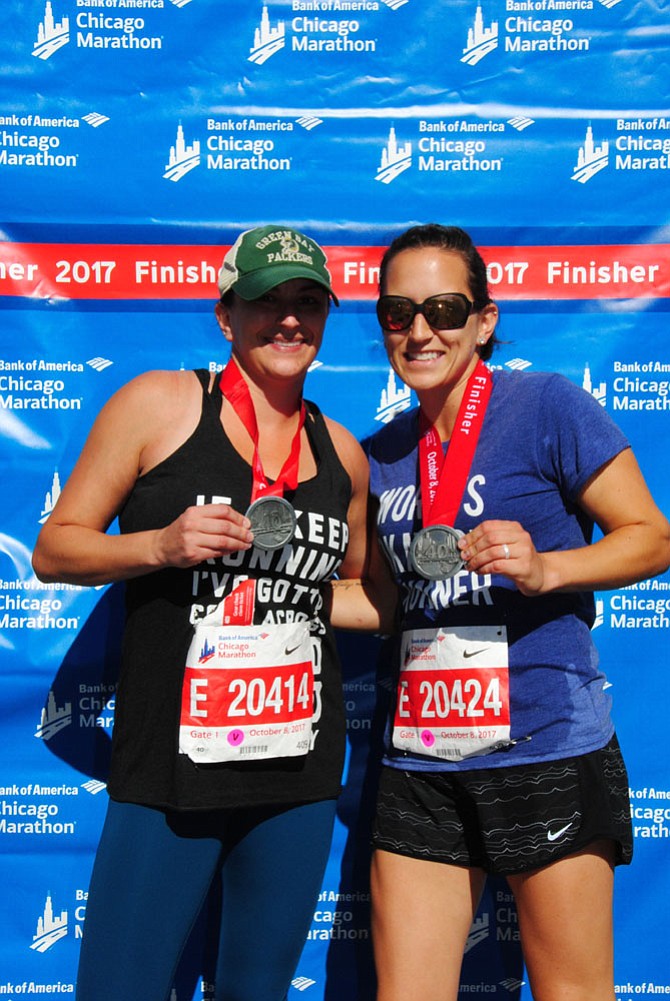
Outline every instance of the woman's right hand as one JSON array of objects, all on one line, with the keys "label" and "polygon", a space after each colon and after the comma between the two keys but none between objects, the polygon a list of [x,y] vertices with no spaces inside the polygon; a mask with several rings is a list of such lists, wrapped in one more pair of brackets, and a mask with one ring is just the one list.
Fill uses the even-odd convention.
[{"label": "woman's right hand", "polygon": [[124,534],[107,534],[108,527],[123,508],[139,478],[171,454],[187,439],[199,422],[202,404],[202,389],[192,372],[157,372],[144,373],[125,385],[110,399],[96,419],[79,458],[39,536],[33,554],[33,567],[38,577],[45,582],[61,581],[89,587],[139,576],[169,566],[184,567],[251,545],[247,519],[223,503],[189,507],[168,527]]},{"label": "woman's right hand", "polygon": [[172,523],[157,533],[156,542],[157,561],[160,566],[188,568],[211,558],[217,558],[232,552],[249,549],[253,541],[249,519],[226,504],[216,503],[189,507]]}]

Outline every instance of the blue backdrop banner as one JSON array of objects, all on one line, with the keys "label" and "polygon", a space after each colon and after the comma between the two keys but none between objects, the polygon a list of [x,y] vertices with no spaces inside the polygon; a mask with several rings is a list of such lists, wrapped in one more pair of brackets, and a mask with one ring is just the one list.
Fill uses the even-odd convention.
[{"label": "blue backdrop banner", "polygon": [[[306,394],[360,438],[416,402],[388,367],[373,310],[380,256],[391,238],[411,223],[434,221],[464,225],[482,249],[502,318],[493,367],[559,371],[593,394],[627,433],[659,506],[670,511],[670,485],[665,457],[670,405],[670,41],[667,5],[640,0],[228,0],[6,0],[0,9],[0,470],[4,487],[0,501],[0,879],[0,997],[12,1001],[34,994],[73,994],[90,870],[104,812],[119,650],[123,589],[40,584],[31,570],[31,551],[103,402],[120,386],[144,369],[223,368],[228,354],[213,314],[217,268],[240,229],[275,221],[303,228],[326,246],[342,308],[332,311],[322,352],[308,377]],[[670,766],[666,752],[670,578],[664,576],[597,596],[596,638],[613,697],[616,727],[628,762],[636,857],[632,868],[616,872],[616,998],[670,992],[667,954],[670,822]],[[369,925],[368,842],[382,722],[388,696],[388,645],[373,637],[340,636],[349,739],[346,772],[329,866],[289,999],[373,1001],[374,985]],[[488,887],[466,945],[461,995],[530,999],[520,948],[516,910],[505,882],[493,880]],[[181,963],[171,1001],[212,1001],[214,896]]]}]

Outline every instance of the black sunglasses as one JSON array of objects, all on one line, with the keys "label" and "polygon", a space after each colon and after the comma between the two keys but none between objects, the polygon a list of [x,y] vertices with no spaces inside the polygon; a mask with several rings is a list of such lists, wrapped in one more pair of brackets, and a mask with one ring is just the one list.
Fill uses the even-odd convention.
[{"label": "black sunglasses", "polygon": [[387,331],[396,332],[408,329],[417,313],[422,314],[430,326],[440,330],[461,328],[465,325],[474,305],[463,293],[444,293],[429,297],[419,305],[407,297],[392,295],[381,296],[376,305],[377,317],[382,328]]}]

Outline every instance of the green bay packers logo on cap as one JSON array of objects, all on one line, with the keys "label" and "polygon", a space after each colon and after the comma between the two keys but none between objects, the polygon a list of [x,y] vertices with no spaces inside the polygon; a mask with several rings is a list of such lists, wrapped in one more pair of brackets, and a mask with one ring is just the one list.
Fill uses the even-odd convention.
[{"label": "green bay packers logo on cap", "polygon": [[[275,240],[270,246],[279,242],[280,246],[278,250],[269,249],[267,255],[268,263],[273,263],[279,261],[298,261],[310,265],[314,265],[314,257],[313,253],[305,253],[301,248],[301,246],[293,233],[287,233],[282,235],[278,241]],[[304,241],[303,246],[307,247],[310,251],[314,251],[318,249],[310,241]]]},{"label": "green bay packers logo on cap", "polygon": [[238,238],[225,257],[219,275],[218,284],[221,295],[231,290],[246,300],[258,298],[277,285],[295,278],[311,280],[326,288],[335,303],[339,304],[331,286],[332,279],[328,269],[326,256],[318,244],[297,230],[273,226],[266,226],[247,231]]}]

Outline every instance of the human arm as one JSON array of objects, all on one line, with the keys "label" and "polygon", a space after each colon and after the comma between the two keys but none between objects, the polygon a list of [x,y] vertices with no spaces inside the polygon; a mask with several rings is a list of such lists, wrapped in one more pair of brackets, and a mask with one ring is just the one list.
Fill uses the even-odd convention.
[{"label": "human arm", "polygon": [[[599,590],[621,587],[663,572],[670,566],[670,525],[652,498],[632,451],[624,449],[595,473],[581,490],[576,503],[602,530],[604,537],[589,545],[569,550],[538,553],[528,532],[517,522],[492,520],[482,522],[458,543],[469,570],[482,574],[501,574],[511,579],[523,594],[531,596],[560,591]],[[510,556],[505,558],[505,546]]]},{"label": "human arm", "polygon": [[324,594],[332,625],[340,629],[388,632],[392,631],[397,601],[397,591],[378,544],[369,498],[369,469],[367,459],[361,447],[352,435],[339,425],[328,420],[329,429],[340,458],[348,472],[352,483],[352,494],[348,512],[349,542],[344,560],[339,569],[339,578],[330,581],[324,590]]},{"label": "human arm", "polygon": [[33,556],[33,566],[40,580],[95,585],[126,579],[171,566],[187,567],[236,549],[249,547],[251,540],[247,519],[226,505],[215,504],[190,507],[169,525],[158,529],[120,535],[107,535],[108,527],[124,505],[138,478],[177,448],[197,424],[201,394],[196,378],[189,372],[150,372],[131,381],[114,395],[99,414],[74,469],[37,540]]}]

